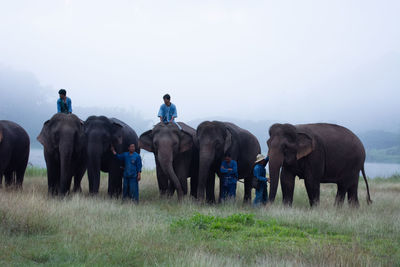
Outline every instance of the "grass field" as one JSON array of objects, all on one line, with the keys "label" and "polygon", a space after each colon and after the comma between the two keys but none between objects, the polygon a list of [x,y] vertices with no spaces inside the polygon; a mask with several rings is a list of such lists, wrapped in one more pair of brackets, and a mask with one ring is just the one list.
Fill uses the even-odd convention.
[{"label": "grass field", "polygon": [[87,266],[127,265],[132,266],[236,266],[251,265],[274,266],[400,266],[400,176],[384,179],[369,180],[373,204],[367,207],[365,199],[366,194],[364,181],[360,181],[359,191],[360,209],[350,209],[347,204],[340,209],[333,207],[336,185],[323,185],[321,189],[321,204],[310,210],[303,182],[297,179],[293,208],[287,208],[281,205],[280,194],[274,205],[256,209],[242,203],[243,185],[238,183],[238,198],[236,202],[222,205],[201,205],[188,198],[177,204],[176,196],[171,199],[159,199],[155,171],[144,171],[140,185],[140,204],[123,203],[118,199],[109,199],[106,194],[107,176],[102,176],[101,193],[96,197],[88,197],[87,192],[87,177],[83,179],[83,193],[70,196],[64,199],[51,198],[47,197],[47,180],[43,171],[31,169],[27,171],[22,191],[0,189],[0,266],[14,265]]}]

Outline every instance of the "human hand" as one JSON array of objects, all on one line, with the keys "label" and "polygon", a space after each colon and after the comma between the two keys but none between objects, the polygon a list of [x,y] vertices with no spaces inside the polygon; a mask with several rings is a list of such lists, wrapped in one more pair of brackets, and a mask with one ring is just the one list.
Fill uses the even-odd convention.
[{"label": "human hand", "polygon": [[111,151],[115,156],[116,152],[115,149],[112,145],[111,147]]},{"label": "human hand", "polygon": [[138,173],[137,180],[138,181],[142,180],[141,179],[141,173]]}]

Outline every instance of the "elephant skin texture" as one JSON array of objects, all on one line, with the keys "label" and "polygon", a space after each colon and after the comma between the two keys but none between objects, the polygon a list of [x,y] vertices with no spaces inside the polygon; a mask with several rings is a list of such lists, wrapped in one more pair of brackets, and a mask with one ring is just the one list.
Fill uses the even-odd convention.
[{"label": "elephant skin texture", "polygon": [[49,120],[45,122],[37,139],[44,146],[44,155],[47,167],[48,187],[48,193],[51,195],[58,195],[63,196],[69,193],[73,176],[74,180],[73,192],[81,192],[81,181],[86,169],[85,140],[83,123],[75,114],[69,114],[57,113]]},{"label": "elephant skin texture", "polygon": [[135,144],[136,152],[140,154],[140,149],[138,145],[138,137],[135,131],[129,126],[120,120],[113,118],[108,118],[104,116],[90,116],[84,123],[84,127],[87,144],[86,148],[88,177],[89,183],[89,194],[96,194],[99,192],[100,182],[100,171],[107,172],[109,177],[108,182],[108,194],[112,197],[120,197],[122,190],[123,166],[123,162],[119,161],[111,152],[111,146],[114,146],[117,153],[127,152],[129,144]]},{"label": "elephant skin texture", "polygon": [[190,185],[190,194],[195,198],[197,194],[198,159],[198,150],[194,144],[196,137],[196,130],[182,122],[178,122],[181,129],[174,123],[165,124],[160,122],[151,130],[147,131],[140,136],[139,143],[140,147],[154,154],[156,163],[156,168],[159,190],[161,196],[166,194],[168,189],[168,195],[171,197],[176,189],[179,201],[183,196],[187,194],[187,178],[191,176]]},{"label": "elephant skin texture", "polygon": [[244,179],[244,202],[251,201],[251,195],[253,171],[254,161],[261,150],[260,145],[256,137],[248,131],[228,122],[212,121],[204,121],[197,128],[196,134],[197,138],[196,144],[199,149],[199,166],[198,189],[197,196],[199,200],[204,200],[205,192],[207,203],[215,203],[215,173],[221,178],[220,167],[225,153],[229,153],[232,159],[238,162],[238,173],[239,179]]},{"label": "elephant skin texture", "polygon": [[2,177],[5,176],[5,183],[6,187],[13,185],[17,188],[22,188],[24,176],[28,161],[30,149],[30,140],[28,135],[22,127],[13,122],[5,120],[0,120],[0,188],[2,185]]},{"label": "elephant skin texture", "polygon": [[304,124],[299,125],[283,124],[275,124],[270,127],[269,132],[270,137],[267,143],[269,150],[269,157],[270,189],[269,200],[274,201],[280,176],[281,187],[283,198],[283,203],[287,205],[292,205],[294,192],[295,178],[297,176],[304,181],[309,200],[310,205],[313,206],[319,203],[320,195],[320,183],[336,183],[338,187],[335,204],[339,206],[343,204],[346,193],[348,194],[348,202],[354,206],[359,206],[357,191],[360,171],[362,172],[367,188],[367,204],[371,203],[368,184],[366,178],[364,169],[365,155],[365,150],[363,145],[357,136],[348,129],[338,125],[322,123]]}]

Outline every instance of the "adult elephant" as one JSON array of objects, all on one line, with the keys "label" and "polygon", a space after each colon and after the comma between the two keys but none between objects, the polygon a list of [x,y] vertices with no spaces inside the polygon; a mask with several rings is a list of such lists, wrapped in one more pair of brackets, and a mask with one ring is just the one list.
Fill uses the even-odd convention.
[{"label": "adult elephant", "polygon": [[3,174],[5,177],[5,184],[7,187],[13,184],[18,188],[22,187],[23,180],[28,161],[30,149],[30,140],[28,135],[22,127],[15,123],[11,121],[4,120],[0,120],[0,188],[2,185],[2,180]]},{"label": "adult elephant", "polygon": [[73,176],[74,178],[73,192],[81,191],[81,180],[86,170],[85,139],[83,127],[83,123],[75,114],[69,114],[57,113],[49,120],[45,122],[37,139],[44,146],[44,155],[47,167],[48,187],[49,194],[54,195],[64,195],[69,193]]},{"label": "adult elephant", "polygon": [[208,203],[215,203],[214,189],[215,185],[215,173],[221,178],[220,168],[225,153],[229,153],[232,159],[238,162],[238,174],[239,178],[244,178],[244,184],[245,188],[244,199],[245,202],[251,200],[252,179],[253,175],[252,170],[256,157],[260,152],[260,145],[256,137],[248,131],[239,127],[232,123],[216,121],[205,121],[198,126],[196,134],[197,135],[199,151],[199,176],[197,197],[202,201],[206,190],[206,198]]},{"label": "adult elephant", "polygon": [[112,153],[110,149],[112,144],[118,154],[128,151],[128,146],[131,144],[135,144],[136,152],[140,154],[140,149],[138,145],[138,137],[135,131],[129,126],[123,122],[115,118],[108,118],[104,116],[89,116],[84,124],[85,133],[87,140],[87,156],[88,160],[87,167],[88,171],[89,189],[90,194],[97,194],[100,186],[100,171],[107,172],[109,177],[108,182],[108,193],[111,197],[115,196],[118,197],[122,191],[123,163],[116,158]]},{"label": "adult elephant", "polygon": [[[187,178],[191,176],[191,187],[190,192],[192,196],[196,197],[197,193],[198,159],[198,150],[194,144],[196,136],[196,131],[185,123],[179,122],[177,124],[173,123],[166,124],[162,123],[158,123],[152,130],[147,131],[140,136],[139,143],[141,148],[154,153],[156,164],[157,177],[160,194],[164,195],[169,187],[169,195],[172,195],[176,189],[179,201],[187,192]],[[179,124],[180,128],[176,125]]]},{"label": "adult elephant", "polygon": [[287,124],[275,124],[270,127],[269,132],[270,137],[267,142],[269,150],[269,155],[270,189],[269,200],[274,201],[276,195],[280,171],[281,186],[283,197],[283,203],[291,205],[293,201],[295,175],[304,180],[309,200],[311,206],[318,204],[320,196],[320,183],[336,183],[338,187],[335,204],[342,205],[347,192],[348,200],[352,205],[359,206],[357,193],[360,169],[364,178],[367,188],[367,204],[371,203],[368,184],[364,171],[365,151],[363,145],[357,136],[348,129],[338,125],[322,123],[295,125]]}]

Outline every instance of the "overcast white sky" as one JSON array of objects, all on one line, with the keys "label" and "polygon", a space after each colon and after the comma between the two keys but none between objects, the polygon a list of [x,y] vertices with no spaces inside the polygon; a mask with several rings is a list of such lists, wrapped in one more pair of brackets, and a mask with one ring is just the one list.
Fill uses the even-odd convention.
[{"label": "overcast white sky", "polygon": [[220,116],[259,120],[284,120],[295,122],[331,121],[347,123],[356,120],[366,123],[377,123],[392,117],[400,125],[399,91],[400,79],[400,1],[377,0],[251,1],[183,1],[118,0],[114,1],[70,0],[0,0],[0,64],[16,69],[34,73],[42,85],[54,88],[54,102],[59,88],[66,88],[74,106],[115,106],[133,108],[147,118],[154,118],[162,101],[162,94],[169,92],[178,108],[179,120],[185,121],[207,117]]}]

